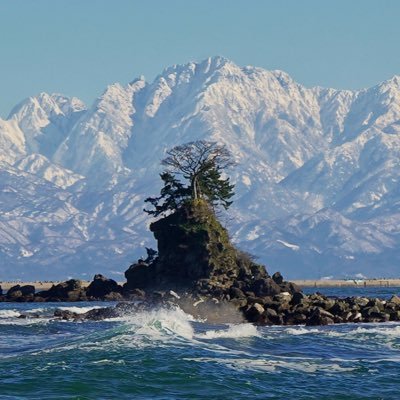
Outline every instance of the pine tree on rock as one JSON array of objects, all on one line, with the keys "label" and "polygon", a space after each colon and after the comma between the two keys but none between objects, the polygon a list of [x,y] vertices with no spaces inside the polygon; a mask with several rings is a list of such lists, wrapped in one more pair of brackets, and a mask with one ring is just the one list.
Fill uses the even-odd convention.
[{"label": "pine tree on rock", "polygon": [[[159,197],[149,198],[144,200],[153,206],[155,210],[144,210],[151,215],[156,216],[164,214],[169,211],[175,211],[183,204],[188,201],[193,200],[204,199],[211,207],[221,206],[226,209],[233,203],[230,200],[234,194],[234,185],[230,184],[229,178],[222,178],[223,170],[235,164],[230,153],[225,146],[214,142],[200,140],[177,146],[167,151],[167,156],[161,163],[168,168],[160,176],[164,183]],[[182,181],[187,182],[186,186]]]},{"label": "pine tree on rock", "polygon": [[172,211],[177,209],[189,198],[191,193],[190,188],[185,187],[184,185],[169,172],[163,172],[160,176],[164,184],[158,197],[149,198],[145,199],[145,203],[150,203],[154,208],[154,210],[143,210],[147,213],[155,217],[156,217],[165,213],[168,211]]}]

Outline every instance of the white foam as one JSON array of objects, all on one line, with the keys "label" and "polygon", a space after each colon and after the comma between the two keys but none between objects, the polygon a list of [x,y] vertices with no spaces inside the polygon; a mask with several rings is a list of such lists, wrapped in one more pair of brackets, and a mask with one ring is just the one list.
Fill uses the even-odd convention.
[{"label": "white foam", "polygon": [[4,318],[0,319],[0,325],[19,326],[35,325],[40,324],[46,324],[50,322],[50,318],[16,318],[14,317],[10,319],[6,318]]},{"label": "white foam", "polygon": [[1,319],[6,318],[16,318],[20,316],[21,315],[18,311],[14,310],[0,310],[0,317]]},{"label": "white foam", "polygon": [[149,339],[155,339],[159,340],[169,336],[179,337],[187,339],[192,339],[194,335],[194,331],[190,321],[194,320],[191,315],[187,314],[179,308],[171,309],[165,309],[161,308],[155,310],[139,312],[132,315],[125,316],[121,320],[130,325],[132,325],[131,330],[137,335],[148,336]]},{"label": "white foam", "polygon": [[281,369],[285,369],[304,372],[305,373],[316,373],[320,371],[328,373],[339,373],[352,371],[356,369],[352,367],[344,367],[336,363],[324,363],[317,359],[310,361],[301,361],[296,359],[292,361],[259,359],[247,358],[236,359],[230,358],[218,358],[200,357],[198,358],[186,358],[187,361],[204,362],[208,362],[222,364],[229,368],[237,370],[244,370],[273,372],[278,371]]},{"label": "white foam", "polygon": [[322,331],[317,329],[311,328],[300,327],[302,326],[298,327],[294,327],[285,329],[284,333],[291,335],[295,335],[295,336],[299,335],[316,334],[321,333],[325,333]]},{"label": "white foam", "polygon": [[[190,322],[193,318],[179,309],[160,309],[156,310],[131,313],[119,318],[114,318],[109,320],[112,324],[110,328],[106,327],[102,330],[88,336],[84,337],[82,341],[77,342],[42,350],[36,354],[68,351],[78,349],[81,351],[89,352],[103,350],[138,348],[153,347],[168,347],[172,345],[178,345],[183,342],[190,345],[193,345],[193,329]],[[111,363],[107,359],[95,361],[95,363],[103,364]],[[115,322],[121,323],[115,326]]]},{"label": "white foam", "polygon": [[235,339],[250,337],[259,336],[259,333],[255,325],[245,323],[247,324],[243,324],[231,325],[228,329],[216,330],[209,330],[204,333],[195,335],[197,338],[202,339],[230,338]]},{"label": "white foam", "polygon": [[[301,335],[316,335],[332,337],[344,340],[350,340],[371,345],[378,339],[382,345],[390,347],[388,348],[399,347],[397,342],[400,337],[400,324],[391,322],[388,323],[382,323],[364,324],[361,326],[358,324],[348,324],[332,325],[328,327],[311,328],[307,327],[292,327],[284,329],[283,333],[294,336]],[[283,331],[274,331],[274,336],[278,333]],[[266,336],[263,331],[263,337],[266,338]],[[371,337],[373,337],[373,341],[371,341]]]},{"label": "white foam", "polygon": [[396,338],[400,337],[400,325],[391,325],[393,326],[388,325],[378,326],[375,323],[374,326],[363,327],[359,327],[351,332],[348,332],[354,335],[359,335],[370,334],[391,337]]},{"label": "white foam", "polygon": [[83,307],[75,306],[72,306],[68,307],[56,307],[60,310],[73,312],[77,314],[83,314],[89,311],[102,308],[101,306],[91,306]]},{"label": "white foam", "polygon": [[125,361],[123,360],[116,360],[104,359],[100,359],[102,360],[93,361],[92,364],[110,365],[125,365]]}]

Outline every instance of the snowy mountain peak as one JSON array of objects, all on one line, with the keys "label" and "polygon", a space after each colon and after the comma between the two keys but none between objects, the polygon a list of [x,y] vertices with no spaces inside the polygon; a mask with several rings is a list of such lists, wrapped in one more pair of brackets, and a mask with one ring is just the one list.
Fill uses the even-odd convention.
[{"label": "snowy mountain peak", "polygon": [[24,124],[25,118],[29,117],[36,116],[39,122],[42,120],[46,121],[50,116],[59,114],[68,115],[74,112],[82,111],[86,109],[85,105],[82,101],[75,97],[70,98],[59,94],[50,94],[42,92],[36,96],[27,98],[13,108],[9,115],[8,119],[14,118]]},{"label": "snowy mountain peak", "polygon": [[54,277],[83,273],[122,271],[136,258],[142,255],[143,245],[154,246],[147,228],[149,221],[143,210],[143,198],[159,193],[160,161],[171,146],[198,139],[215,140],[228,146],[239,166],[228,172],[236,186],[235,202],[228,215],[222,217],[239,246],[254,253],[273,270],[279,269],[290,277],[314,277],[360,273],[372,276],[389,275],[397,271],[400,260],[400,189],[400,78],[396,76],[371,88],[358,91],[303,87],[282,70],[269,71],[253,66],[241,67],[223,57],[218,56],[167,68],[150,83],[141,77],[125,85],[117,83],[108,86],[89,109],[79,99],[44,93],[25,100],[13,109],[8,120],[0,120],[0,272],[7,273],[4,264],[38,279],[38,274],[32,267],[42,268],[44,278],[54,271]]},{"label": "snowy mountain peak", "polygon": [[394,75],[394,76],[387,80],[382,83],[382,85],[388,86],[392,86],[400,89],[400,75]]},{"label": "snowy mountain peak", "polygon": [[17,105],[10,113],[9,120],[14,120],[24,132],[28,152],[41,152],[47,156],[51,156],[60,142],[65,132],[69,130],[71,126],[79,115],[86,109],[84,103],[75,97],[71,98],[58,94],[49,94],[42,92],[37,96],[26,99]]},{"label": "snowy mountain peak", "polygon": [[141,82],[146,83],[146,80],[144,75],[140,75],[140,76],[134,79],[130,82],[129,83],[130,85],[134,85]]}]

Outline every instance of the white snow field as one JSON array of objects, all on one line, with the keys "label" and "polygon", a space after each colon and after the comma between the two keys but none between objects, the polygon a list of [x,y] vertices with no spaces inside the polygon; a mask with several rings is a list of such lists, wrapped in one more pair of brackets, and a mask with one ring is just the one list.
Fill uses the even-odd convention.
[{"label": "white snow field", "polygon": [[228,173],[236,184],[235,201],[229,212],[221,217],[239,247],[255,254],[271,273],[279,269],[288,278],[342,277],[362,274],[369,277],[399,277],[400,270],[400,77],[395,77],[371,88],[358,91],[303,87],[282,71],[269,71],[251,66],[241,67],[222,57],[213,57],[198,63],[171,66],[152,82],[139,78],[124,86],[118,83],[108,86],[101,97],[87,108],[80,99],[45,93],[25,100],[13,109],[7,119],[0,119],[0,279],[56,279],[71,276],[90,279],[97,271],[118,280],[131,262],[145,254],[144,245],[156,247],[147,226],[151,220],[143,211],[145,198],[160,191],[160,161],[171,146],[199,139],[211,140],[226,144],[238,165]]}]

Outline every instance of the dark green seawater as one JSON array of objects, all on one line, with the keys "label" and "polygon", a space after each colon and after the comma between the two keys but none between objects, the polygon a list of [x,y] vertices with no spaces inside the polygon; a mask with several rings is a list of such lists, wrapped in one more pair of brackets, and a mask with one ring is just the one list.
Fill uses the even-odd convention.
[{"label": "dark green seawater", "polygon": [[[203,321],[196,321],[180,310],[161,309],[127,316],[118,320],[79,323],[55,321],[50,318],[55,308],[63,307],[83,311],[106,303],[42,304],[19,304],[1,303],[0,308],[0,399],[350,399],[400,399],[400,324],[393,323],[357,325],[353,324],[324,327],[269,327],[257,328],[249,324],[229,325],[213,325]],[[392,288],[380,289],[329,289],[329,294],[346,296],[352,294],[385,297],[400,291]],[[18,320],[18,314],[29,312],[32,318]],[[33,317],[36,312],[41,318]]]}]

